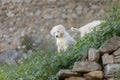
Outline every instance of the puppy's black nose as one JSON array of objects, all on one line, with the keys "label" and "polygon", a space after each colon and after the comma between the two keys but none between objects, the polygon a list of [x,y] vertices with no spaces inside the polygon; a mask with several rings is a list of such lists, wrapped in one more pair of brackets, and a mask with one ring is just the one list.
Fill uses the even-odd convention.
[{"label": "puppy's black nose", "polygon": [[58,35],[55,36],[58,37]]}]

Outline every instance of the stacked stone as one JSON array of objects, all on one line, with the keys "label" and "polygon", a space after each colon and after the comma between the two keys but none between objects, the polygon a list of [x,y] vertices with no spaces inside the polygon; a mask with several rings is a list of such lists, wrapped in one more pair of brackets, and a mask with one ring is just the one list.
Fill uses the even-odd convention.
[{"label": "stacked stone", "polygon": [[99,49],[102,55],[103,55],[102,58],[103,65],[104,69],[105,78],[111,78],[116,77],[114,75],[116,71],[118,71],[120,68],[120,37],[114,37],[110,39],[111,40],[106,41],[106,43],[102,45]]},{"label": "stacked stone", "polygon": [[120,37],[114,37],[110,39],[105,42],[98,50],[96,49],[90,48],[88,52],[88,56],[86,61],[81,61],[75,62],[72,70],[60,70],[57,75],[58,75],[60,80],[114,80],[115,75],[114,74],[120,67]]},{"label": "stacked stone", "polygon": [[64,80],[63,78],[65,78],[65,80],[84,80],[88,79],[89,80],[102,80],[103,78],[103,74],[101,65],[97,62],[99,62],[100,54],[98,50],[91,48],[90,48],[88,52],[88,57],[87,61],[79,61],[74,63],[73,69],[68,71],[69,70],[65,71],[67,70],[60,70],[58,73],[59,78],[60,76],[60,80]]}]

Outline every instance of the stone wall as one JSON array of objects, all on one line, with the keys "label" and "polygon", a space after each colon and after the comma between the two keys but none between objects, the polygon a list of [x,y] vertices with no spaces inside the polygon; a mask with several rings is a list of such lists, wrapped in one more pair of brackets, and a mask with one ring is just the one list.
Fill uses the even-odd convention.
[{"label": "stone wall", "polygon": [[110,4],[118,1],[116,0],[0,0],[0,52],[3,52],[8,49],[20,48],[24,48],[26,46],[21,45],[22,38],[25,36],[33,37],[35,39],[33,39],[35,43],[40,45],[40,49],[46,49],[46,51],[48,47],[52,50],[53,49],[55,49],[55,46],[52,47],[47,46],[50,44],[55,45],[54,42],[54,38],[51,38],[50,31],[51,28],[56,25],[60,24],[64,25],[69,31],[70,27],[79,27],[91,21],[91,20],[100,19],[101,19],[105,12],[108,7],[112,5]]},{"label": "stone wall", "polygon": [[120,68],[120,37],[112,37],[112,38],[108,40],[104,43],[102,44],[98,50],[96,49],[90,48],[87,55],[87,58],[85,58],[85,61],[81,61],[75,62],[73,68],[70,70],[66,69],[62,70],[59,71],[57,75],[58,75],[60,80],[113,80],[117,77],[118,78],[120,78],[120,74],[119,76],[115,76],[115,74]]}]

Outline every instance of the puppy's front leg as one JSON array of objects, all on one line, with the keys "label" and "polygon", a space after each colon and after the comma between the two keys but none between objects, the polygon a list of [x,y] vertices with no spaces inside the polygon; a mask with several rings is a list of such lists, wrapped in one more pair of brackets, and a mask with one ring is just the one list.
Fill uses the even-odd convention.
[{"label": "puppy's front leg", "polygon": [[58,52],[60,52],[60,48],[58,46]]},{"label": "puppy's front leg", "polygon": [[59,53],[61,49],[60,45],[61,46],[59,43],[60,42],[55,43],[57,44],[57,49]]},{"label": "puppy's front leg", "polygon": [[68,48],[68,46],[64,46],[64,50],[65,52]]}]

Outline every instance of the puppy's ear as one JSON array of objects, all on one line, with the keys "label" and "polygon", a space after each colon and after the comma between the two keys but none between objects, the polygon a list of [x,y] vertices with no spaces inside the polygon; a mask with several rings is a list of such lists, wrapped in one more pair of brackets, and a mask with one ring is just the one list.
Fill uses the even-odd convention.
[{"label": "puppy's ear", "polygon": [[57,28],[61,31],[60,32],[64,33],[66,31],[64,26],[62,25],[58,25],[59,27]]},{"label": "puppy's ear", "polygon": [[53,28],[50,32],[51,35],[53,36],[54,35]]},{"label": "puppy's ear", "polygon": [[65,30],[65,27],[62,25],[58,25],[60,29]]}]

